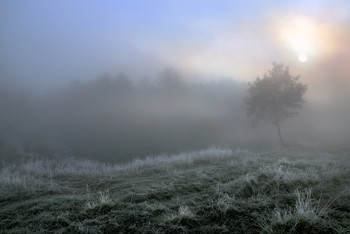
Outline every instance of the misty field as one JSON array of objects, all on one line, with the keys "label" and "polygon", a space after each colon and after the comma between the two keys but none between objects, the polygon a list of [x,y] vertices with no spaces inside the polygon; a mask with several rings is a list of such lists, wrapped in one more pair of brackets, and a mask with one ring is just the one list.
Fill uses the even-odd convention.
[{"label": "misty field", "polygon": [[136,160],[126,164],[112,165],[94,161],[86,161],[74,159],[55,159],[31,158],[15,163],[2,165],[0,173],[0,233],[23,233],[27,232],[48,233],[186,233],[350,233],[350,166],[348,153],[305,152],[281,150],[259,152],[213,148],[204,150],[171,155],[163,155]]}]

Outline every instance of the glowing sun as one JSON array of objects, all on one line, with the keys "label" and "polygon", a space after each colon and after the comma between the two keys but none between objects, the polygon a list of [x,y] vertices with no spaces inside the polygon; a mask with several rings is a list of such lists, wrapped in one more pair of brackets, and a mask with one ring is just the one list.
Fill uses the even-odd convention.
[{"label": "glowing sun", "polygon": [[336,44],[336,38],[334,33],[331,32],[335,29],[332,29],[329,25],[323,24],[314,19],[309,18],[301,16],[293,16],[284,18],[278,22],[275,27],[278,33],[281,45],[286,48],[289,48],[291,53],[295,55],[299,62],[303,63],[310,60],[310,58],[318,58],[322,56],[326,56],[330,54],[334,51]]},{"label": "glowing sun", "polygon": [[298,56],[298,60],[301,62],[306,62],[308,58],[306,54],[304,53],[300,53]]}]

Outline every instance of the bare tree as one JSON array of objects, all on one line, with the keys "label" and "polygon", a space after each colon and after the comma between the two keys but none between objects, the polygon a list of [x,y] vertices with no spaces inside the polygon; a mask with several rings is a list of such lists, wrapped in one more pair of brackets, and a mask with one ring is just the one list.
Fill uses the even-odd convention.
[{"label": "bare tree", "polygon": [[248,94],[244,99],[247,114],[255,123],[259,120],[264,120],[273,124],[276,126],[280,143],[285,146],[280,128],[280,123],[286,119],[295,116],[297,113],[297,109],[301,109],[302,105],[304,101],[303,96],[307,89],[307,85],[298,82],[299,76],[292,76],[289,71],[289,68],[283,65],[284,64],[273,63],[273,68],[265,74],[262,79],[258,77],[256,79],[253,83],[249,83]]}]

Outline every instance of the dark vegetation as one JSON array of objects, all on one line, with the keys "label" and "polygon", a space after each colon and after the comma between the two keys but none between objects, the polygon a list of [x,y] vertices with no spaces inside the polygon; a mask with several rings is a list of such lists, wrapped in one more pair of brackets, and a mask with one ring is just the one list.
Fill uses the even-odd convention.
[{"label": "dark vegetation", "polygon": [[299,76],[294,77],[290,74],[289,69],[282,64],[273,63],[273,67],[262,79],[258,77],[256,79],[253,83],[249,83],[248,95],[244,100],[246,107],[247,115],[252,118],[255,123],[260,120],[264,120],[271,123],[276,126],[279,139],[282,146],[287,147],[283,139],[280,128],[280,123],[286,119],[295,116],[297,113],[296,109],[301,109],[302,105],[305,101],[303,96],[307,89],[307,86],[301,83],[298,83]]}]

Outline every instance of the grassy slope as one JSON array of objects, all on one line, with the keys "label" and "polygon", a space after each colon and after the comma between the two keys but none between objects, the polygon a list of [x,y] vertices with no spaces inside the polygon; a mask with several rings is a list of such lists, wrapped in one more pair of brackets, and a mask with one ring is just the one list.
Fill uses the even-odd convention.
[{"label": "grassy slope", "polygon": [[89,161],[32,159],[13,165],[4,166],[0,172],[0,232],[13,233],[35,232],[82,233],[107,233],[111,232],[132,233],[177,233],[181,232],[222,233],[304,233],[350,233],[350,185],[349,154],[338,154],[274,151],[257,153],[239,150],[233,152],[225,149],[209,149],[204,151],[184,153],[179,155],[152,157],[124,165],[109,165]]}]

